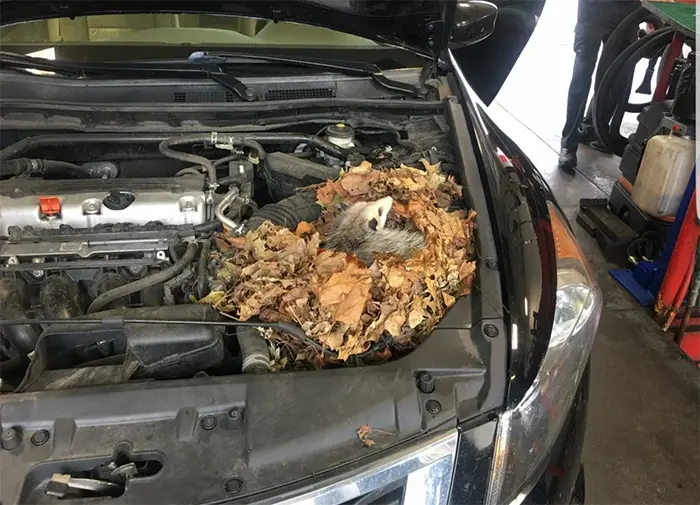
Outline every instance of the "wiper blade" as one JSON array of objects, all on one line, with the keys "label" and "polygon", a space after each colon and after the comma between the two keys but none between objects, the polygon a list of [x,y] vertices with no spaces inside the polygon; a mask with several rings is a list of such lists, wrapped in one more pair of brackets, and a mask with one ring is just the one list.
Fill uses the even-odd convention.
[{"label": "wiper blade", "polygon": [[100,63],[78,62],[61,62],[0,51],[0,68],[31,69],[52,72],[77,79],[95,76],[106,76],[113,74],[121,78],[159,78],[188,76],[209,78],[246,101],[253,101],[259,98],[258,94],[239,80],[222,69],[220,65],[215,62],[203,62],[198,66],[194,66],[190,63],[179,64],[167,63],[126,63],[112,62]]},{"label": "wiper blade", "polygon": [[240,59],[257,60],[318,69],[372,78],[377,84],[387,89],[417,97],[424,97],[424,92],[418,88],[402,82],[387,78],[378,66],[370,63],[340,60],[330,60],[314,58],[300,58],[281,56],[252,54],[240,52],[227,52],[211,54],[207,52],[199,51],[191,54],[188,60],[194,63],[206,63],[220,65],[232,64],[234,59]]}]

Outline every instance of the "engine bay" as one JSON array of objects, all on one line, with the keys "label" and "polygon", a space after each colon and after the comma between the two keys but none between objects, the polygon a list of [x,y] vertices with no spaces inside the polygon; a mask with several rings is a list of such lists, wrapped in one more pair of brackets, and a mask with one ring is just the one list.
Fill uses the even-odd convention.
[{"label": "engine bay", "polygon": [[[3,392],[22,392],[119,383],[134,379],[176,379],[202,375],[225,375],[271,371],[275,351],[261,335],[267,326],[294,333],[304,332],[286,323],[249,322],[245,327],[220,316],[211,306],[193,303],[223,289],[210,260],[218,249],[216,235],[224,230],[238,237],[268,221],[295,231],[300,222],[317,220],[321,210],[311,189],[365,163],[377,171],[409,166],[422,170],[429,164],[458,179],[449,128],[443,116],[415,117],[398,129],[391,123],[368,126],[349,122],[305,123],[273,131],[224,133],[210,132],[176,136],[116,134],[51,134],[25,138],[0,150],[0,304],[6,324],[0,325],[0,376]],[[347,361],[349,366],[371,363],[371,355]],[[203,322],[201,326],[178,324],[182,320]]]}]

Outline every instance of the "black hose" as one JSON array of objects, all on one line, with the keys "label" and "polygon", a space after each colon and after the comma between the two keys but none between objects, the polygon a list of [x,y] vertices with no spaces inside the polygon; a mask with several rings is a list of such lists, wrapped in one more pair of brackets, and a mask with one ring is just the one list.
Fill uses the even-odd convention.
[{"label": "black hose", "polygon": [[[218,168],[222,165],[231,161],[238,159],[241,155],[237,154],[235,155],[227,156],[213,161],[214,166]],[[193,166],[182,169],[176,173],[176,176],[188,174],[194,174],[195,172],[199,175],[204,175],[199,171],[200,165]],[[225,184],[219,180],[219,182],[221,184]]]},{"label": "black hose", "polygon": [[[48,134],[25,138],[8,146],[0,151],[0,161],[12,158],[28,150],[42,147],[57,146],[69,144],[107,143],[118,144],[131,143],[146,144],[161,143],[172,138],[161,135],[131,134],[102,134],[81,133],[77,134]],[[255,133],[244,133],[222,134],[228,142],[229,138],[235,142],[246,141],[245,145],[258,149],[262,149],[260,143],[269,142],[286,144],[303,142],[312,145],[318,149],[337,158],[346,159],[349,152],[315,135],[271,132],[257,132]],[[191,143],[196,143],[211,140],[211,134],[198,134],[174,138],[183,139],[187,137],[197,137],[201,139]],[[262,150],[257,152],[260,158],[264,158],[266,152]],[[185,160],[194,164],[201,165],[200,160],[193,161]]]},{"label": "black hose", "polygon": [[211,239],[205,239],[202,243],[198,266],[197,288],[198,296],[200,299],[205,297],[208,294],[207,289],[207,267],[209,259],[209,255],[211,250]]},{"label": "black hose", "polygon": [[0,165],[0,176],[18,176],[27,173],[30,175],[53,175],[57,174],[67,175],[72,178],[90,178],[91,174],[89,170],[75,164],[63,161],[39,159],[20,158],[2,161]]},{"label": "black hose", "polygon": [[665,28],[654,32],[637,41],[624,50],[614,61],[604,75],[596,92],[592,108],[593,124],[598,136],[605,145],[615,154],[621,157],[628,141],[617,132],[612,132],[609,124],[611,117],[609,103],[611,99],[616,103],[623,100],[627,102],[628,97],[613,97],[609,94],[615,85],[617,80],[623,78],[627,79],[627,74],[633,71],[638,60],[650,51],[653,55],[658,48],[670,43],[674,32],[673,28]]},{"label": "black hose", "polygon": [[171,240],[168,247],[169,255],[171,259],[173,262],[177,262],[180,258],[180,256],[177,251],[176,246],[176,242]]},{"label": "black hose", "polygon": [[246,224],[246,229],[250,230],[258,228],[263,223],[268,220],[275,224],[294,230],[301,221],[314,222],[321,214],[322,209],[316,202],[316,196],[314,191],[307,190],[298,193],[290,197],[283,199],[276,203],[265,205],[252,215]]},{"label": "black hose", "polygon": [[[199,225],[195,225],[193,228],[194,234],[196,237],[200,237],[209,234],[213,232],[219,232],[223,231],[223,225],[218,221],[213,221]],[[192,231],[188,230],[184,230],[179,232],[178,233],[178,237],[186,237],[192,235]]]},{"label": "black hose", "polygon": [[0,161],[9,159],[28,150],[41,147],[58,146],[69,144],[104,143],[120,144],[129,143],[157,143],[162,141],[166,138],[162,135],[124,134],[100,134],[79,133],[75,134],[48,134],[25,138],[8,146],[0,151]]},{"label": "black hose", "polygon": [[241,353],[242,361],[242,373],[260,373],[269,372],[271,369],[270,353],[267,341],[256,329],[248,327],[240,328],[236,328],[236,337],[238,341]]},{"label": "black hose", "polygon": [[186,175],[193,175],[201,177],[204,177],[205,175],[195,167],[187,167],[189,168],[184,168],[176,172],[175,176],[178,177]]},{"label": "black hose", "polygon": [[[615,29],[605,43],[597,68],[608,68],[622,51],[634,41],[635,34],[637,34],[639,25],[646,22],[652,23],[656,29],[660,28],[662,25],[658,17],[645,8],[640,6],[640,7],[628,15]],[[604,74],[596,75],[594,90],[597,93]]]},{"label": "black hose", "polygon": [[161,154],[166,157],[202,166],[206,169],[208,177],[209,184],[213,186],[217,183],[216,169],[212,161],[204,157],[171,149],[172,146],[187,145],[203,142],[207,142],[211,140],[211,134],[194,134],[171,138],[164,140],[159,144],[158,149]]},{"label": "black hose", "polygon": [[87,312],[88,314],[96,312],[112,301],[139,291],[146,288],[166,281],[179,274],[193,261],[197,251],[197,243],[191,242],[182,258],[169,267],[161,271],[138,280],[107,291],[96,298],[89,306]]},{"label": "black hose", "polygon": [[[27,283],[19,279],[13,279],[5,278],[0,280],[0,311],[4,317],[14,319],[26,318],[26,312],[29,307],[29,296]],[[9,327],[3,327],[3,333],[11,343],[13,348],[20,354],[24,356],[33,351],[39,338],[40,328],[33,323],[26,324]]]}]

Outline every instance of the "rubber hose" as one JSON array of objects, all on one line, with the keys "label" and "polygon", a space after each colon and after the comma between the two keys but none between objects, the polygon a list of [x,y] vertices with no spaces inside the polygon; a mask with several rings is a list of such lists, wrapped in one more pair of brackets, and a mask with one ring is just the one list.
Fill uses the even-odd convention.
[{"label": "rubber hose", "polygon": [[173,262],[177,262],[180,258],[180,256],[177,251],[176,247],[178,244],[171,240],[168,246],[168,250],[170,258]]},{"label": "rubber hose", "polygon": [[250,217],[246,224],[246,230],[256,229],[268,220],[275,224],[295,230],[299,223],[303,221],[312,222],[320,217],[322,209],[316,202],[316,196],[314,191],[307,190],[281,200],[279,202],[266,205],[261,208]]},{"label": "rubber hose", "polygon": [[[594,126],[599,139],[614,153],[621,157],[627,142],[618,132],[616,137],[610,130],[609,119],[606,113],[605,100],[610,98],[607,94],[613,87],[616,80],[633,69],[638,59],[647,51],[651,51],[670,43],[674,32],[673,28],[666,28],[655,32],[637,41],[631,45],[620,54],[606,72],[602,79],[594,100],[592,113]],[[623,100],[627,98],[621,98],[617,101]]]},{"label": "rubber hose", "polygon": [[203,298],[208,294],[207,287],[207,267],[209,259],[209,255],[211,250],[211,239],[205,239],[202,243],[198,266],[197,288],[199,299]]},{"label": "rubber hose", "polygon": [[47,175],[52,175],[58,173],[66,174],[74,178],[90,178],[90,172],[82,167],[72,163],[62,161],[24,158],[20,158],[3,161],[0,167],[0,176],[13,175],[17,176],[25,173]]},{"label": "rubber hose", "polygon": [[127,134],[103,134],[76,133],[74,134],[49,134],[30,137],[25,138],[10,145],[0,151],[0,161],[6,160],[14,157],[19,154],[28,150],[41,147],[58,146],[69,144],[104,143],[136,143],[140,144],[161,142],[164,135]]},{"label": "rubber hose", "polygon": [[[616,28],[609,37],[604,45],[598,65],[598,68],[608,68],[614,61],[624,48],[630,45],[630,41],[637,32],[640,24],[647,22],[652,23],[658,30],[662,25],[658,17],[645,8],[640,6],[640,7],[627,16]],[[596,76],[594,87],[596,93],[604,75],[601,74]]]},{"label": "rubber hose", "polygon": [[[26,311],[29,306],[28,286],[25,282],[19,279],[13,279],[5,278],[0,280],[0,307],[3,317],[9,319],[27,319]],[[40,331],[37,325],[23,324],[3,327],[3,333],[17,351],[24,356],[33,351],[36,345]]]},{"label": "rubber hose", "polygon": [[242,373],[260,373],[269,372],[271,368],[270,353],[267,342],[263,336],[255,329],[248,327],[238,327],[236,330],[236,335],[240,348],[242,360]]},{"label": "rubber hose", "polygon": [[194,175],[202,177],[206,176],[205,175],[195,167],[189,167],[180,170],[174,175],[177,177],[187,175]]},{"label": "rubber hose", "polygon": [[88,308],[87,312],[88,314],[96,312],[112,301],[131,294],[156,284],[164,282],[181,273],[194,259],[198,248],[196,242],[190,242],[184,255],[175,263],[169,267],[161,271],[138,280],[115,288],[108,291],[95,298]]},{"label": "rubber hose", "polygon": [[[212,221],[207,223],[196,225],[193,228],[194,234],[197,238],[208,234],[214,232],[219,232],[223,231],[223,227],[219,221]],[[179,232],[178,233],[178,237],[186,237],[192,235],[192,230],[184,230]]]},{"label": "rubber hose", "polygon": [[215,166],[212,161],[202,156],[182,152],[171,149],[172,146],[187,145],[203,142],[207,142],[211,140],[211,134],[197,134],[193,135],[187,135],[180,137],[175,137],[164,140],[159,144],[158,149],[161,154],[166,157],[194,164],[200,165],[206,169],[208,176],[208,181],[210,185],[216,184],[217,179]]},{"label": "rubber hose", "polygon": [[83,315],[83,308],[80,304],[80,298],[77,284],[68,278],[55,274],[46,278],[42,284],[40,290],[40,303],[42,307],[44,317],[52,319],[67,319],[77,317]]},{"label": "rubber hose", "polygon": [[18,176],[28,172],[32,172],[38,168],[33,164],[31,159],[27,158],[20,158],[3,161],[0,165],[0,176],[4,177],[7,176]]}]

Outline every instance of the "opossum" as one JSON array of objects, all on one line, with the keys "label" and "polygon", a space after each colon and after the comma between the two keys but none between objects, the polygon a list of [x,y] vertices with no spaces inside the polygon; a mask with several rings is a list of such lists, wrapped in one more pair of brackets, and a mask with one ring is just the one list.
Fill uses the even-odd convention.
[{"label": "opossum", "polygon": [[374,253],[392,253],[400,255],[405,259],[409,258],[413,250],[423,248],[425,244],[424,237],[421,233],[398,229],[385,228],[387,217],[394,200],[389,196],[373,202],[359,202],[352,205],[338,217],[333,230],[326,242],[325,246],[330,249],[354,254],[361,260],[369,266],[374,260]]}]

